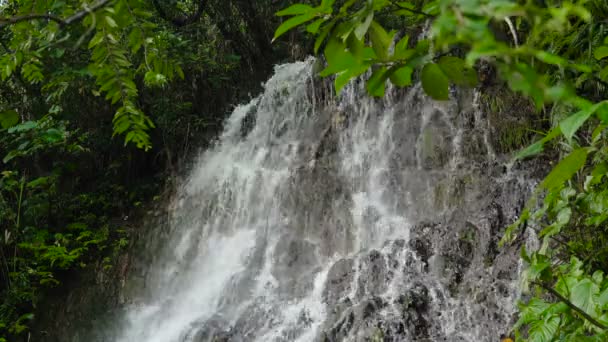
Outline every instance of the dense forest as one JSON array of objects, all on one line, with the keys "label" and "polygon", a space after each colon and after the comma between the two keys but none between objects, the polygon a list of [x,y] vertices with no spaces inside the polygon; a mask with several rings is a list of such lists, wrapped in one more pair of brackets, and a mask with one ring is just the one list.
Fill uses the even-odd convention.
[{"label": "dense forest", "polygon": [[528,267],[520,277],[528,299],[519,304],[518,319],[511,332],[516,341],[605,341],[608,337],[608,230],[607,145],[608,107],[608,3],[602,0],[408,0],[327,0],[302,3],[286,0],[170,0],[100,0],[96,1],[10,0],[0,3],[0,154],[2,158],[0,189],[0,341],[26,341],[46,295],[85,272],[114,265],[116,255],[131,244],[130,220],[169,191],[192,155],[213,142],[230,107],[256,93],[276,63],[318,54],[325,64],[319,75],[331,79],[338,94],[350,80],[365,76],[369,96],[384,97],[387,85],[404,88],[420,82],[427,95],[438,101],[448,100],[453,87],[485,87],[496,84],[524,99],[537,111],[536,123],[524,132],[535,139],[518,139],[519,145],[533,141],[513,156],[513,162],[537,157],[551,169],[526,205],[518,221],[501,231],[501,245],[517,244],[526,228],[537,231],[542,243],[538,251],[521,250]]}]

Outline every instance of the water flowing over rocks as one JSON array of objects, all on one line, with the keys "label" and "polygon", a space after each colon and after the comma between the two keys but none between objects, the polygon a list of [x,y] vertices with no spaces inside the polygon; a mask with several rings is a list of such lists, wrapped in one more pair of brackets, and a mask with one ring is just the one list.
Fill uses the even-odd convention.
[{"label": "water flowing over rocks", "polygon": [[504,156],[495,149],[487,115],[479,109],[477,91],[457,89],[448,103],[432,102],[417,86],[407,90],[390,89],[383,101],[367,97],[363,82],[353,82],[337,98],[329,91],[325,81],[313,78],[313,60],[278,66],[263,95],[235,109],[216,145],[202,154],[179,191],[164,231],[160,246],[141,253],[139,272],[133,272],[126,283],[137,283],[140,291],[130,291],[122,314],[115,316],[116,326],[101,333],[98,341],[193,342],[224,341],[496,341],[512,324],[515,302],[518,297],[518,246],[498,248],[502,228],[516,217],[535,181],[535,170],[510,166]]}]

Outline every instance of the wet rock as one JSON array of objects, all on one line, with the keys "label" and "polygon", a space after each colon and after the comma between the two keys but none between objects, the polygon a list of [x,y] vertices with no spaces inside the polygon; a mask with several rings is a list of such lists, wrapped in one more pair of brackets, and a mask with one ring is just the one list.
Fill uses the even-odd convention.
[{"label": "wet rock", "polygon": [[289,235],[284,235],[279,240],[274,251],[272,273],[279,283],[279,293],[283,296],[294,299],[305,295],[313,287],[314,275],[318,270],[319,262],[317,258],[317,247],[311,242],[299,239],[295,239]]},{"label": "wet rock", "polygon": [[428,170],[442,168],[448,163],[452,154],[452,143],[451,130],[442,117],[441,112],[436,112],[431,115],[429,124],[424,128],[418,142],[418,151],[423,168]]},{"label": "wet rock", "polygon": [[246,137],[253,129],[255,127],[257,115],[257,104],[255,104],[251,106],[251,107],[243,118],[241,122],[240,133],[242,138]]},{"label": "wet rock", "polygon": [[379,250],[372,250],[364,257],[360,259],[359,267],[358,288],[357,294],[359,297],[363,297],[367,295],[375,295],[383,293],[387,288],[388,282],[392,276],[389,273],[384,255]]},{"label": "wet rock", "polygon": [[345,297],[349,293],[354,276],[354,261],[351,259],[341,259],[332,266],[329,271],[323,293],[323,300],[330,307],[336,304],[340,299]]},{"label": "wet rock", "polygon": [[430,300],[428,293],[428,289],[422,284],[416,284],[403,295],[399,297],[399,302],[403,307],[403,312],[404,322],[415,339],[425,338],[429,337],[430,324],[428,320],[427,314],[429,310]]},{"label": "wet rock", "polygon": [[429,259],[432,255],[432,251],[430,242],[426,239],[422,237],[417,237],[410,240],[409,243],[410,248],[414,251],[423,263],[427,264]]},{"label": "wet rock", "polygon": [[220,318],[213,318],[201,324],[194,324],[199,326],[193,330],[194,332],[182,337],[186,340],[194,342],[227,342],[231,341],[232,333],[225,327],[229,327],[229,324]]}]

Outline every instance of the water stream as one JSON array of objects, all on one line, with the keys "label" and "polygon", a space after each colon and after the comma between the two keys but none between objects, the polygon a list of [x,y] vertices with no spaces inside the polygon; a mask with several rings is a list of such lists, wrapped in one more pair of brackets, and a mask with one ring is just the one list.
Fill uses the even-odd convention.
[{"label": "water stream", "polygon": [[324,81],[313,78],[313,59],[277,67],[261,96],[233,110],[216,145],[202,154],[186,181],[181,185],[171,213],[169,235],[149,269],[139,298],[133,299],[114,334],[116,342],[302,341],[494,341],[511,326],[517,292],[518,265],[517,248],[497,248],[500,231],[516,216],[525,195],[534,184],[525,170],[511,170],[488,142],[488,123],[477,104],[479,95],[472,90],[457,90],[449,102],[434,102],[417,87],[406,90],[390,89],[385,100],[369,99],[361,82],[354,82],[337,98]]}]

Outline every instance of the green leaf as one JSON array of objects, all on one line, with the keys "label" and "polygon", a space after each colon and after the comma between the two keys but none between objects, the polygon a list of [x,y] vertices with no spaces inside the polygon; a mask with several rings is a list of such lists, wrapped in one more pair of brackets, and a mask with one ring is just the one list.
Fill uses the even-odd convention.
[{"label": "green leaf", "polygon": [[[335,2],[335,0],[322,0],[320,7],[321,9],[330,10],[331,10],[333,5]],[[330,11],[329,13],[331,13]]]},{"label": "green leaf", "polygon": [[559,127],[557,127],[552,130],[542,139],[527,147],[522,150],[515,156],[515,160],[523,159],[537,154],[543,151],[544,147],[544,144],[552,140],[559,135],[561,131]]},{"label": "green leaf", "polygon": [[395,46],[393,58],[394,59],[396,60],[409,58],[416,51],[412,49],[408,49],[409,37],[410,36],[406,35],[404,37],[399,40]]},{"label": "green leaf", "polygon": [[321,25],[321,24],[325,22],[325,20],[324,18],[320,18],[307,26],[306,28],[307,32],[314,34],[315,34],[318,32]]},{"label": "green leaf", "polygon": [[396,86],[401,87],[409,86],[412,82],[411,77],[413,70],[410,66],[403,66],[401,67],[393,67],[389,70],[391,82]]},{"label": "green leaf", "polygon": [[421,76],[422,86],[425,92],[431,97],[436,100],[449,100],[449,80],[438,65],[434,63],[427,63],[423,68],[421,72]]},{"label": "green leaf", "polygon": [[288,31],[295,27],[311,20],[315,17],[315,13],[309,13],[293,17],[288,20],[284,22],[278,27],[272,40],[273,42],[279,37]]},{"label": "green leaf", "polygon": [[437,0],[434,1],[426,2],[422,9],[422,11],[430,15],[434,16],[439,14],[440,12],[440,8],[439,4]]},{"label": "green leaf", "polygon": [[363,64],[359,66],[345,71],[337,75],[335,82],[335,86],[337,94],[341,94],[340,93],[344,86],[346,86],[350,80],[363,74],[369,69],[370,65],[368,64]]},{"label": "green leaf", "polygon": [[374,17],[374,13],[373,11],[369,11],[368,15],[366,16],[365,20],[360,23],[357,26],[354,31],[355,36],[360,40],[362,40],[368,31],[369,28],[372,22]]},{"label": "green leaf", "polygon": [[533,342],[552,342],[561,322],[561,318],[558,316],[550,316],[544,320],[539,317],[537,320],[530,324],[529,335],[528,341]]},{"label": "green leaf", "polygon": [[64,136],[62,132],[57,129],[53,128],[51,128],[46,131],[42,137],[46,142],[50,143],[54,143],[63,140]]},{"label": "green leaf", "polygon": [[22,123],[12,127],[8,129],[8,133],[18,133],[31,130],[38,127],[38,123],[34,121],[29,121]]},{"label": "green leaf", "polygon": [[324,77],[341,72],[345,70],[353,68],[359,65],[357,61],[353,55],[348,51],[346,51],[346,47],[344,45],[339,39],[331,38],[328,42],[325,48],[324,53],[328,63],[328,67],[322,71],[321,71],[320,75]]},{"label": "green leaf", "polygon": [[14,110],[6,110],[8,111],[0,112],[0,126],[5,129],[7,129],[16,125],[19,121],[19,117],[18,113]]},{"label": "green leaf", "polygon": [[474,87],[477,85],[477,75],[474,69],[470,68],[466,66],[465,61],[460,58],[452,56],[444,56],[439,59],[438,64],[441,69],[444,73],[451,81],[457,85],[461,86]]},{"label": "green leaf", "polygon": [[321,46],[325,40],[325,39],[329,34],[332,30],[335,24],[335,21],[331,21],[330,23],[324,26],[320,29],[320,31],[315,40],[314,49],[314,53],[316,54]]},{"label": "green leaf", "polygon": [[378,58],[382,60],[388,60],[388,49],[392,41],[392,37],[385,30],[381,25],[374,21],[372,21],[369,29],[370,35],[370,39],[372,43],[372,46]]},{"label": "green leaf", "polygon": [[584,311],[586,313],[593,317],[597,317],[597,309],[596,305],[595,300],[599,294],[599,289],[598,285],[588,278],[584,278],[575,285],[571,290],[570,299],[573,304]]},{"label": "green leaf", "polygon": [[277,17],[278,16],[299,15],[309,13],[314,11],[314,9],[312,6],[304,4],[295,4],[287,8],[276,13]]},{"label": "green leaf", "polygon": [[589,118],[594,113],[598,106],[593,106],[593,107],[580,111],[570,116],[559,123],[559,126],[563,135],[570,141],[574,135],[578,130]]},{"label": "green leaf", "polygon": [[556,165],[540,185],[543,188],[550,190],[559,187],[566,181],[572,178],[573,175],[584,166],[586,161],[588,152],[584,147],[573,151]]},{"label": "green leaf", "polygon": [[118,27],[117,23],[115,21],[112,17],[108,16],[105,16],[105,19],[107,23],[110,27],[114,27],[112,28]]},{"label": "green leaf", "polygon": [[388,77],[388,73],[386,67],[382,66],[374,71],[367,84],[367,90],[369,94],[375,97],[383,97],[385,94],[385,84]]},{"label": "green leaf", "polygon": [[567,60],[563,58],[545,51],[538,51],[534,54],[538,59],[545,63],[560,66],[565,66],[568,62]]},{"label": "green leaf", "polygon": [[608,46],[600,46],[594,50],[594,55],[595,59],[600,60],[606,57],[608,57]]},{"label": "green leaf", "polygon": [[363,59],[365,46],[363,42],[363,41],[357,38],[355,34],[351,33],[346,41],[348,49],[352,54],[359,62]]},{"label": "green leaf", "polygon": [[595,113],[598,118],[604,123],[608,123],[608,102],[604,101],[597,104],[596,103],[597,108],[595,108]]}]

